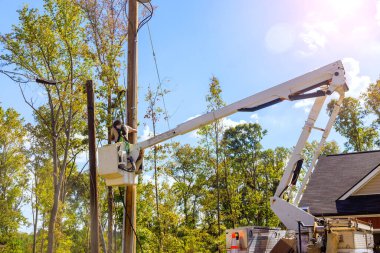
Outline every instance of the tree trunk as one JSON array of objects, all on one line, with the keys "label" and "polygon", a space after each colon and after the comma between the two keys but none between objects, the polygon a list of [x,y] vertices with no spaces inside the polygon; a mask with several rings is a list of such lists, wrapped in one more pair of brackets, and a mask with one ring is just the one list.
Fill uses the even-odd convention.
[{"label": "tree trunk", "polygon": [[49,225],[48,232],[48,247],[47,252],[49,253],[53,253],[54,243],[54,239],[55,225],[58,211],[59,203],[59,187],[57,186],[55,186],[54,193],[54,200],[52,209],[50,215]]},{"label": "tree trunk", "polygon": [[[36,187],[38,183],[36,172],[33,173],[34,177],[34,188],[32,184],[31,196],[31,200],[33,217],[33,241],[32,252],[35,253],[36,253],[36,249],[37,233],[38,215],[39,211],[38,206],[38,197],[36,191]],[[35,198],[34,207],[33,205],[33,194],[35,194]]]},{"label": "tree trunk", "polygon": [[36,253],[37,235],[37,231],[38,217],[39,210],[37,204],[37,196],[36,198],[36,208],[34,221],[33,232],[33,253]]},{"label": "tree trunk", "polygon": [[107,250],[104,237],[103,228],[102,223],[101,225],[100,217],[99,219],[99,232],[100,242],[103,249],[103,253],[107,253]]},{"label": "tree trunk", "polygon": [[216,162],[215,166],[216,174],[216,178],[217,184],[216,182],[217,188],[217,216],[218,232],[218,236],[222,235],[221,234],[220,219],[220,196],[219,177],[219,138],[218,123],[215,123],[216,141],[215,139],[216,146],[216,150],[215,148],[216,154]]},{"label": "tree trunk", "polygon": [[114,226],[114,231],[113,235],[114,245],[114,252],[116,253],[117,251],[117,225],[115,221]]},{"label": "tree trunk", "polygon": [[[153,150],[154,154],[154,168],[155,188],[155,192],[156,212],[157,218],[158,238],[159,242],[158,247],[158,252],[161,252],[162,248],[161,228],[160,220],[159,205],[159,199],[158,184],[158,180],[157,161],[157,148],[155,145]],[[153,105],[152,108],[152,116],[153,136],[156,136],[156,126],[155,121],[156,119],[153,113]]]},{"label": "tree trunk", "polygon": [[[47,253],[53,253],[55,244],[54,245],[55,235],[54,236],[56,224],[59,209],[61,197],[61,193],[64,187],[63,182],[65,174],[67,163],[67,159],[69,147],[70,126],[66,131],[66,142],[64,152],[64,158],[59,168],[58,160],[57,143],[56,138],[53,138],[53,156],[54,176],[53,174],[54,182],[54,200],[50,218],[49,223],[48,244],[48,248]],[[56,132],[53,136],[57,136]]]},{"label": "tree trunk", "polygon": [[184,208],[185,222],[186,226],[189,226],[188,213],[188,200],[186,196],[186,192],[185,195],[183,198],[184,204]]},{"label": "tree trunk", "polygon": [[162,247],[161,228],[160,219],[159,206],[159,202],[158,183],[158,177],[157,172],[158,174],[157,167],[157,149],[158,148],[154,147],[154,168],[155,186],[155,191],[156,209],[157,219],[158,237],[159,242],[158,247],[158,252],[161,252]]},{"label": "tree trunk", "polygon": [[107,237],[108,239],[108,243],[107,247],[108,249],[108,253],[112,253],[112,249],[113,233],[113,191],[111,186],[109,186],[108,189],[108,233]]},{"label": "tree trunk", "polygon": [[[48,232],[48,244],[47,253],[53,253],[54,247],[54,238],[55,226],[58,210],[59,205],[60,189],[60,185],[58,182],[58,167],[57,146],[56,133],[57,132],[53,131],[52,145],[53,151],[52,150],[53,158],[53,169],[54,189],[54,193],[53,206],[51,210],[49,223]],[[52,124],[52,128],[55,129],[55,123],[53,120]]]},{"label": "tree trunk", "polygon": [[192,221],[191,228],[193,228],[194,229],[197,223],[196,216],[197,213],[195,212],[197,212],[196,205],[198,198],[198,197],[199,196],[195,195],[193,203]]},{"label": "tree trunk", "polygon": [[232,228],[235,228],[235,220],[233,215],[232,204],[232,200],[230,191],[228,185],[229,187],[229,183],[228,178],[229,177],[228,168],[225,155],[224,157],[223,155],[224,176],[225,185],[226,191],[227,203],[229,211],[230,217],[231,215]]},{"label": "tree trunk", "polygon": [[[45,227],[45,213],[43,213],[42,218],[42,224],[41,233],[43,233],[44,233]],[[42,234],[41,239],[40,253],[43,253],[44,245],[44,235]]]}]

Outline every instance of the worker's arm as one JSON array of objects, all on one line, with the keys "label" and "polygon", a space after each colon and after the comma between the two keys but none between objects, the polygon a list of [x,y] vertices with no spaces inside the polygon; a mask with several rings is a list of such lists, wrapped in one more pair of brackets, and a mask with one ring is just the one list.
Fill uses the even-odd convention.
[{"label": "worker's arm", "polygon": [[117,134],[117,133],[113,127],[112,126],[110,133],[111,137],[110,135],[111,141],[114,141],[115,143],[117,136],[116,138]]},{"label": "worker's arm", "polygon": [[128,132],[131,133],[137,133],[137,129],[135,129],[129,126],[127,126],[128,128]]}]

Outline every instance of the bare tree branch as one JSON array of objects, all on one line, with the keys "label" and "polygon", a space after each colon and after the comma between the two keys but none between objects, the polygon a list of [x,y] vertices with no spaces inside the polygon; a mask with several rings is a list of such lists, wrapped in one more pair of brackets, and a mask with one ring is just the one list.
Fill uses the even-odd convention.
[{"label": "bare tree branch", "polygon": [[24,92],[21,86],[21,84],[19,84],[19,87],[23,98],[26,104],[28,104],[38,116],[45,124],[48,124],[48,122],[42,115],[35,107],[32,101],[28,101],[25,96]]}]

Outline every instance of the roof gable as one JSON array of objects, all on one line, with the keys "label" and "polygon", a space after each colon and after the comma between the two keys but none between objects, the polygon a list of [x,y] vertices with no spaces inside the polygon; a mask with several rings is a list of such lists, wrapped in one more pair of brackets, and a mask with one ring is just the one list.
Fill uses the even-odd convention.
[{"label": "roof gable", "polygon": [[[337,201],[365,177],[380,165],[380,151],[372,151],[370,152],[363,152],[324,156],[320,157],[308,184],[308,185],[304,192],[301,200],[299,206],[308,207],[313,214],[337,214],[345,211],[341,208],[337,208]],[[343,202],[339,202],[339,206],[345,206]]]},{"label": "roof gable", "polygon": [[375,169],[373,174],[376,174],[372,177],[370,177],[368,176],[360,182],[360,183],[364,184],[359,189],[352,194],[352,195],[356,196],[363,195],[369,195],[380,194],[380,166]]}]

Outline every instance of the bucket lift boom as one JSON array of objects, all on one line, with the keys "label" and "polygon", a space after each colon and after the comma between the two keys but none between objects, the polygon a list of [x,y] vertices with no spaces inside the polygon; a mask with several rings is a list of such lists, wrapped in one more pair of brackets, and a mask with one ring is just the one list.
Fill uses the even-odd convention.
[{"label": "bucket lift boom", "polygon": [[[220,119],[231,115],[237,112],[253,112],[287,100],[291,101],[311,98],[316,97],[324,97],[331,94],[336,91],[343,92],[348,90],[345,80],[344,69],[341,60],[333,63],[293,79],[263,91],[216,110],[194,118],[183,123],[172,129],[137,144],[136,148],[144,149],[148,148],[179,135],[185,134]],[[306,93],[319,88],[316,92]]]},{"label": "bucket lift boom", "polygon": [[[238,112],[253,112],[286,100],[291,101],[312,98],[316,98],[295,148],[284,171],[284,173],[275,194],[271,199],[271,207],[272,209],[288,229],[297,230],[299,221],[306,226],[314,224],[315,217],[296,206],[284,200],[282,197],[287,188],[296,181],[302,162],[301,152],[304,147],[312,129],[316,129],[324,131],[315,156],[304,180],[306,182],[311,173],[321,149],[334,123],[345,93],[348,89],[344,73],[344,68],[340,60],[278,85],[236,102],[216,110],[194,118],[183,123],[172,129],[146,140],[131,146],[131,154],[136,161],[141,150],[148,148],[179,135],[185,134],[201,127]],[[135,173],[122,171],[117,168],[118,158],[118,153],[123,147],[121,143],[116,143],[99,148],[99,174],[105,178],[107,185],[117,185],[136,184],[137,182]],[[322,108],[327,96],[332,94],[336,91],[340,96],[339,100],[332,113],[325,129],[315,128],[314,124]],[[305,183],[302,185],[303,189],[306,185]]]}]

